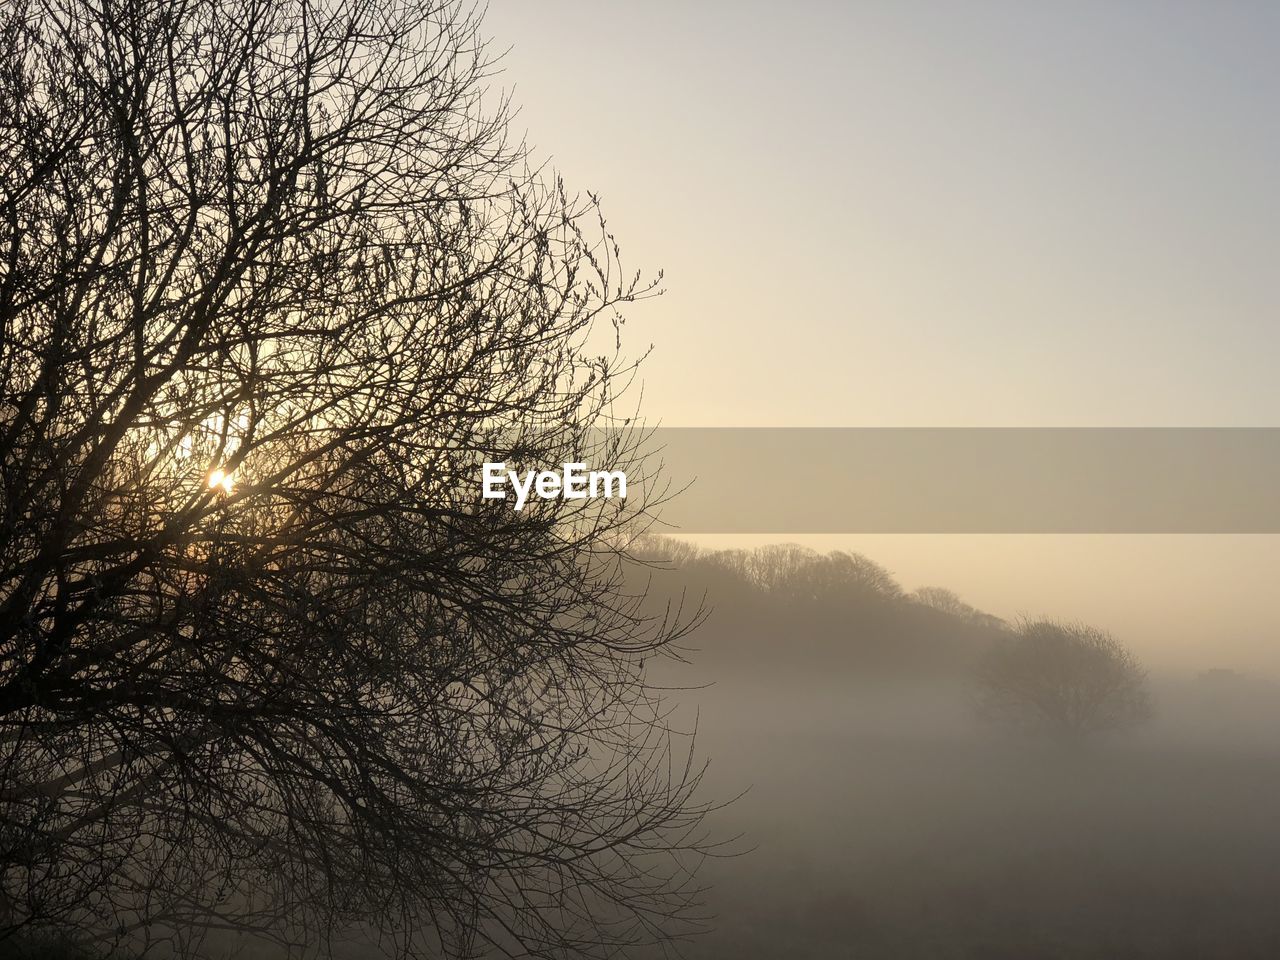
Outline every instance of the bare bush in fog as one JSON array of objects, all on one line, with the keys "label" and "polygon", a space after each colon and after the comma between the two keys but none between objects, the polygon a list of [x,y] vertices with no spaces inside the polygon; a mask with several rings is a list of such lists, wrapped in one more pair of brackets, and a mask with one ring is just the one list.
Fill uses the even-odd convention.
[{"label": "bare bush in fog", "polygon": [[1130,651],[1106,632],[1087,626],[1041,620],[1025,622],[991,649],[979,665],[979,715],[991,722],[1070,741],[1131,727],[1149,719],[1151,708],[1145,673]]},{"label": "bare bush in fog", "polygon": [[622,579],[637,503],[542,500],[520,513],[477,496],[481,462],[536,466],[588,459],[621,470],[641,454],[609,426],[633,365],[620,353],[618,308],[653,289],[621,268],[596,208],[527,170],[497,100],[484,98],[491,66],[470,7],[415,0],[12,0],[0,14],[0,737],[0,938],[49,927],[98,945],[146,940],[197,953],[206,930],[242,930],[320,952],[354,930],[394,953],[469,957],[489,944],[526,956],[607,955],[687,929],[693,894],[685,854],[699,847],[698,768],[689,765],[642,668],[681,628],[646,616]]}]

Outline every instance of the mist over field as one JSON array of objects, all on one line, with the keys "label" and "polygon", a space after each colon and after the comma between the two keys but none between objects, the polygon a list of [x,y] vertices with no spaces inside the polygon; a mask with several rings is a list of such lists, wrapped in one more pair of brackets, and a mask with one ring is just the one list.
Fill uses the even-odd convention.
[{"label": "mist over field", "polygon": [[1269,678],[1222,668],[1186,673],[1143,662],[1151,712],[1129,728],[1065,739],[982,716],[982,664],[1019,627],[973,609],[947,590],[905,591],[882,567],[862,557],[783,546],[712,552],[668,542],[652,548],[671,563],[653,574],[652,598],[706,599],[712,612],[690,641],[689,664],[657,666],[673,686],[707,686],[670,692],[687,724],[697,723],[699,750],[712,760],[708,786],[722,797],[746,791],[714,819],[739,855],[709,861],[704,869],[715,930],[687,947],[690,957],[921,957],[937,958],[1272,957],[1280,950],[1280,921],[1271,904],[1280,876],[1280,834],[1273,828],[1280,801],[1280,690]]}]

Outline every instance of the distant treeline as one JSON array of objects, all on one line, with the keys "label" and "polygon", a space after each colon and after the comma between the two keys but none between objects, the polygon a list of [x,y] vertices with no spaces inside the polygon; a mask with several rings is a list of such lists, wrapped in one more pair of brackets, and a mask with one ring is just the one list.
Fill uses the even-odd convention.
[{"label": "distant treeline", "polygon": [[838,551],[823,554],[795,544],[772,545],[749,550],[708,550],[680,541],[656,538],[643,544],[638,553],[653,562],[650,604],[705,601],[710,611],[706,622],[691,638],[696,661],[715,676],[743,669],[793,673],[856,669],[861,673],[967,672],[1010,628],[1003,620],[968,605],[950,590],[931,586],[908,593],[884,567],[857,553]]}]

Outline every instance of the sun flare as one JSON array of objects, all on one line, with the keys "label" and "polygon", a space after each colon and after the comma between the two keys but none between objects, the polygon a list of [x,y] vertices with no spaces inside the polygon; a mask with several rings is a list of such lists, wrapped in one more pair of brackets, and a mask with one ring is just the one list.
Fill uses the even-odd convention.
[{"label": "sun flare", "polygon": [[208,485],[210,489],[221,488],[223,492],[229,494],[233,492],[234,486],[234,480],[232,476],[221,468],[212,471],[208,480]]}]

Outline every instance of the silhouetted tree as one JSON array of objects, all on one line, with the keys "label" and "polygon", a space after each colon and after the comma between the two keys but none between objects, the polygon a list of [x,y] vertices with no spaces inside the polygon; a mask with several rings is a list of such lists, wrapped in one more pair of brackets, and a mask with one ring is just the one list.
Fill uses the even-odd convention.
[{"label": "silhouetted tree", "polygon": [[1006,626],[1003,620],[978,609],[963,601],[955,592],[945,588],[933,586],[926,586],[918,589],[910,594],[910,599],[920,605],[953,618],[994,629],[1002,629]]},{"label": "silhouetted tree", "polygon": [[901,588],[888,571],[861,554],[836,551],[823,554],[795,543],[765,545],[751,550],[730,550],[704,555],[704,560],[738,573],[761,590],[780,597],[792,596],[797,599],[813,599],[817,596],[866,594],[886,598],[895,598],[901,595]]},{"label": "silhouetted tree", "polygon": [[618,269],[617,248],[594,207],[526,169],[519,145],[507,142],[504,104],[485,95],[490,66],[475,17],[463,5],[406,0],[10,0],[0,14],[0,935],[56,927],[99,945],[160,941],[191,954],[207,930],[244,930],[322,951],[353,930],[392,953],[469,956],[489,944],[526,956],[601,955],[685,930],[692,894],[684,853],[698,847],[697,769],[683,763],[641,664],[678,634],[679,625],[645,617],[622,584],[623,548],[644,511],[635,501],[537,501],[517,515],[508,504],[478,499],[481,461],[526,467],[582,460],[624,469],[640,456],[635,434],[614,432],[614,403],[632,368],[620,354],[618,307],[654,289]]},{"label": "silhouetted tree", "polygon": [[1042,620],[1025,622],[991,649],[979,666],[980,714],[988,720],[1067,740],[1075,740],[1136,725],[1150,717],[1150,700],[1144,672],[1131,653],[1108,633],[1091,627]]},{"label": "silhouetted tree", "polygon": [[661,610],[663,601],[679,602],[684,596],[703,597],[713,612],[694,638],[695,666],[708,669],[718,681],[728,674],[801,678],[814,675],[877,683],[889,679],[970,678],[977,660],[1007,628],[1002,621],[962,603],[953,612],[921,603],[917,594],[907,594],[884,567],[859,554],[838,551],[823,554],[790,543],[748,549],[710,550],[667,538],[657,538],[636,548],[666,569],[654,577],[648,600],[654,610]]}]

